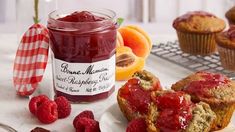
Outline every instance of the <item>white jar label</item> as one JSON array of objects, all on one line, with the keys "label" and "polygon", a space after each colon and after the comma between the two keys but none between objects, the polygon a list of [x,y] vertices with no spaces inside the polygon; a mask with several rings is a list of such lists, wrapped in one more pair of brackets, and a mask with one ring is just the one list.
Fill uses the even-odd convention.
[{"label": "white jar label", "polygon": [[111,58],[104,60],[92,63],[71,63],[61,60],[54,58],[53,59],[53,77],[54,85],[55,89],[64,93],[66,93],[70,95],[93,95],[109,91],[115,84],[115,56],[114,54]]}]

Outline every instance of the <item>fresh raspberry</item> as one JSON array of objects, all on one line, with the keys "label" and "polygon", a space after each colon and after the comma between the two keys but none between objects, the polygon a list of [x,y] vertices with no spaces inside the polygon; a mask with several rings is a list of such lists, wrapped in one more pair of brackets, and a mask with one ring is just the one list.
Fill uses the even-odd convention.
[{"label": "fresh raspberry", "polygon": [[100,132],[99,123],[98,121],[84,117],[82,117],[78,119],[75,126],[76,126],[76,132]]},{"label": "fresh raspberry", "polygon": [[58,118],[57,104],[53,101],[47,101],[45,102],[41,105],[38,107],[37,113],[37,116],[39,120],[40,121],[45,124],[48,124],[53,122],[57,120]]},{"label": "fresh raspberry", "polygon": [[135,119],[130,122],[127,127],[126,132],[147,132],[146,127],[147,129],[147,126],[145,120],[142,118],[137,118],[139,119]]},{"label": "fresh raspberry", "polygon": [[94,115],[92,111],[86,110],[80,113],[74,118],[73,122],[73,126],[76,128],[75,126],[78,119],[82,118],[83,117],[89,118],[90,119],[94,119]]},{"label": "fresh raspberry", "polygon": [[31,99],[29,103],[29,109],[32,114],[36,115],[38,107],[42,104],[47,101],[49,101],[49,98],[45,95],[38,95],[40,96],[36,96],[32,98]]},{"label": "fresh raspberry", "polygon": [[59,98],[58,96],[55,100],[55,101],[57,105],[58,114],[58,118],[64,118],[70,115],[71,111],[71,104],[70,103],[65,97],[61,96]]}]

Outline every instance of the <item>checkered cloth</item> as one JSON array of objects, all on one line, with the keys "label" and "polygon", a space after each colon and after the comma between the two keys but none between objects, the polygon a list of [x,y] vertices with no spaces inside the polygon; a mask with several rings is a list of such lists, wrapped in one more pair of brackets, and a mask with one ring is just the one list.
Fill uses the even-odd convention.
[{"label": "checkered cloth", "polygon": [[13,78],[14,86],[16,89],[18,95],[25,96],[31,95],[35,90],[42,79],[47,63],[48,58],[49,40],[49,36],[47,28],[39,24],[35,24],[29,28],[23,36],[17,51],[14,63]]}]

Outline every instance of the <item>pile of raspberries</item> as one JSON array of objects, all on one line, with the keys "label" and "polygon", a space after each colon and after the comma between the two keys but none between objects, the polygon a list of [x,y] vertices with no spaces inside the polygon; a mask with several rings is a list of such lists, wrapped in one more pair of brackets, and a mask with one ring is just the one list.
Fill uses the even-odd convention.
[{"label": "pile of raspberries", "polygon": [[[49,99],[46,95],[40,95],[32,98],[31,99],[29,103],[29,111],[38,118],[39,121],[45,124],[49,124],[54,122],[58,119],[62,119],[67,117],[70,115],[71,111],[71,105],[69,101],[64,97],[62,96],[55,98],[55,100],[54,101]],[[100,132],[99,123],[99,122],[94,119],[94,115],[92,111],[86,110],[77,115],[74,119],[73,121],[73,125],[76,130],[76,132]]]}]

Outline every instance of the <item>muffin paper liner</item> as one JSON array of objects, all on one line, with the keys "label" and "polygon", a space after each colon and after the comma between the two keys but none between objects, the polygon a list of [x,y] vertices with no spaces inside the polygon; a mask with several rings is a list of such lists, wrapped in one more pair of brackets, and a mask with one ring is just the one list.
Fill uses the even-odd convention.
[{"label": "muffin paper liner", "polygon": [[233,114],[234,108],[235,110],[235,105],[233,104],[215,104],[213,105],[209,104],[211,108],[215,113],[217,117],[216,118],[216,119],[213,124],[211,129],[212,131],[219,130],[220,130],[226,127],[230,122],[231,118]]},{"label": "muffin paper liner", "polygon": [[215,52],[216,51],[216,47],[215,36],[217,33],[209,33],[205,34],[201,33],[189,33],[185,32],[177,31],[177,33],[179,41],[179,45],[182,51],[186,53],[188,53],[194,55],[209,55]]},{"label": "muffin paper liner", "polygon": [[219,46],[218,45],[218,50],[221,62],[221,64],[223,68],[228,70],[235,71],[235,49],[231,49]]}]

